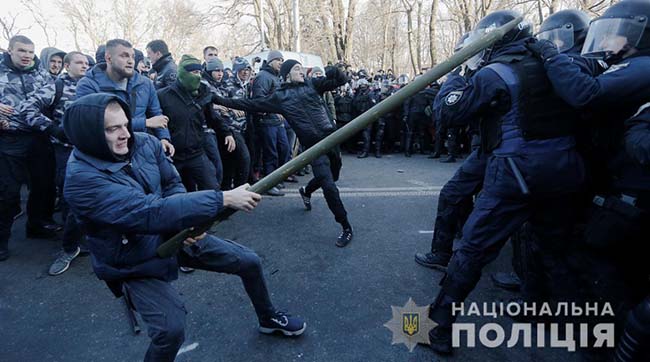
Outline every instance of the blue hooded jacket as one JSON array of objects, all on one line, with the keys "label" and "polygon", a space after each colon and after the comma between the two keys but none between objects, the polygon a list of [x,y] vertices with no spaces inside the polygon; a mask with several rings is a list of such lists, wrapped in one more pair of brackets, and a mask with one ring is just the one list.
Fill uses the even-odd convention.
[{"label": "blue hooded jacket", "polygon": [[149,134],[134,132],[129,140],[129,155],[120,159],[112,153],[106,141],[104,127],[104,114],[108,103],[117,101],[129,115],[128,106],[117,96],[104,93],[97,93],[80,98],[67,108],[64,119],[64,128],[67,136],[75,148],[68,162],[64,191],[65,198],[88,238],[88,246],[91,252],[93,268],[98,278],[105,281],[118,297],[120,281],[131,278],[155,278],[169,281],[177,278],[177,257],[161,258],[156,255],[156,248],[165,240],[163,236],[172,234],[192,226],[204,223],[214,218],[223,207],[223,196],[221,192],[211,190],[187,193],[175,168],[165,154],[160,142]]},{"label": "blue hooded jacket", "polygon": [[[162,115],[162,112],[153,82],[147,78],[134,71],[133,75],[128,81],[126,91],[121,88],[114,81],[110,79],[106,73],[107,63],[97,63],[78,83],[76,93],[77,99],[89,94],[103,92],[114,94],[131,107],[135,106],[132,115],[132,126],[134,131],[139,132],[146,132],[146,119],[155,116]],[[167,129],[157,128],[153,130],[155,135],[160,139],[170,139],[170,135]]]}]

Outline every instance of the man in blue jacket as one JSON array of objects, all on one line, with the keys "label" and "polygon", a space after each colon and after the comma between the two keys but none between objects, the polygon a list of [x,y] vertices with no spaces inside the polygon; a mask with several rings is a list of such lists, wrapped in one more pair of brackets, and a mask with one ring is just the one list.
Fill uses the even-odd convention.
[{"label": "man in blue jacket", "polygon": [[99,93],[80,98],[66,110],[64,121],[65,134],[76,147],[69,161],[64,189],[65,197],[87,236],[93,268],[98,278],[103,279],[116,296],[127,295],[130,302],[147,324],[151,342],[144,361],[173,361],[184,339],[185,319],[186,310],[178,292],[169,283],[177,277],[178,265],[240,276],[258,316],[260,333],[271,333],[278,331],[286,335],[300,335],[306,326],[302,319],[277,311],[271,302],[264,278],[260,260],[254,251],[236,243],[205,234],[185,241],[185,246],[176,256],[161,258],[155,252],[164,239],[164,235],[170,235],[186,228],[208,222],[226,207],[246,211],[252,211],[261,199],[260,195],[247,191],[247,185],[225,192],[210,190],[187,193],[178,174],[157,140],[148,134],[132,132],[129,107],[116,95]]},{"label": "man in blue jacket", "polygon": [[157,138],[161,140],[166,153],[173,156],[174,148],[170,142],[170,135],[167,129],[168,118],[163,115],[154,85],[150,80],[135,71],[135,54],[133,46],[127,40],[117,39],[106,42],[105,53],[105,63],[99,63],[78,82],[76,95],[77,99],[89,94],[101,92],[106,92],[114,94],[128,104],[131,110],[133,127],[136,132],[143,132],[148,129],[152,129]]}]

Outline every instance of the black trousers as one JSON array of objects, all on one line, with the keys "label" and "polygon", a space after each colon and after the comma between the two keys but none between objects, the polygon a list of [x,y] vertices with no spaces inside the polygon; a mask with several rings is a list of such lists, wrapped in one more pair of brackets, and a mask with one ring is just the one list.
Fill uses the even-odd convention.
[{"label": "black trousers", "polygon": [[54,144],[53,147],[55,152],[56,162],[56,182],[58,195],[61,207],[61,213],[64,224],[62,243],[62,246],[65,252],[71,253],[75,251],[79,245],[82,235],[81,231],[75,217],[70,212],[69,207],[63,195],[63,191],[68,159],[73,149],[59,144]]},{"label": "black trousers", "polygon": [[[132,305],[147,325],[149,335],[151,342],[145,356],[144,361],[149,362],[158,362],[173,361],[184,340],[184,336],[186,321],[186,311],[184,303],[178,292],[169,282],[152,278],[141,278],[124,281],[122,285],[123,291],[127,294]],[[276,311],[270,300],[264,277],[260,259],[255,252],[248,248],[231,241],[221,239],[209,235],[191,247],[186,247],[179,253],[178,260],[180,265],[210,271],[237,275],[241,278],[247,293],[254,307],[258,318],[265,318]]]},{"label": "black trousers", "polygon": [[347,213],[340,198],[339,191],[335,183],[338,178],[341,166],[340,161],[334,154],[327,154],[319,157],[311,163],[312,171],[314,176],[309,182],[305,188],[307,194],[310,195],[318,189],[322,188],[325,199],[329,208],[334,215],[336,221],[345,227],[349,226],[347,217]]},{"label": "black trousers", "polygon": [[236,143],[236,149],[232,152],[228,152],[225,148],[223,139],[220,139],[219,145],[222,149],[220,150],[223,162],[223,175],[222,190],[229,190],[235,187],[245,184],[248,180],[251,167],[251,157],[245,140],[241,132],[233,131],[233,136]]},{"label": "black trousers", "polygon": [[217,181],[216,172],[214,165],[209,159],[205,153],[201,153],[201,154],[192,158],[184,160],[174,160],[174,164],[180,175],[183,183],[188,192],[199,190],[208,190],[210,189],[219,190],[219,185]]},{"label": "black trousers", "polygon": [[27,206],[28,225],[37,225],[52,218],[55,196],[54,153],[51,145],[44,135],[37,135],[32,133],[2,132],[0,136],[0,242],[5,244],[9,241],[14,216],[20,212],[20,191],[23,184],[29,182],[30,190]]}]

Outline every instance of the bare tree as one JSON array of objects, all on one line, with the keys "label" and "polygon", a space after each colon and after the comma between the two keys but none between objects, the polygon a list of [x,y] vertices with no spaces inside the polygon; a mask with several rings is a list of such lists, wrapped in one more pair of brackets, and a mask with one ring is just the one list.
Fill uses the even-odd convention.
[{"label": "bare tree", "polygon": [[2,37],[8,42],[14,35],[18,34],[22,31],[29,29],[29,27],[25,28],[19,27],[16,22],[18,17],[18,14],[7,13],[5,16],[0,16],[0,29]]}]

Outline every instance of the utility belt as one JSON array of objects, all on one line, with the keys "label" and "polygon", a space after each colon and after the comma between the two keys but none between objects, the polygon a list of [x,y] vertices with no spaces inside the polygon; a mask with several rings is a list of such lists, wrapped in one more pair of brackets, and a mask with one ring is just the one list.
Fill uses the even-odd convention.
[{"label": "utility belt", "polygon": [[644,229],[648,229],[647,220],[650,208],[650,193],[639,194],[627,193],[619,193],[608,196],[596,195],[593,199],[589,219],[587,222],[585,230],[585,242],[591,246],[598,248],[604,248],[612,246],[619,247],[638,239]]}]

